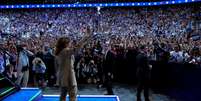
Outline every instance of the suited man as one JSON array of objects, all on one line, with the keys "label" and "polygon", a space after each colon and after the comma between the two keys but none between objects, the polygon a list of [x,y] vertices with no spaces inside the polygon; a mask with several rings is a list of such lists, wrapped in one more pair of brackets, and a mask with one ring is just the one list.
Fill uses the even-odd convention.
[{"label": "suited man", "polygon": [[141,46],[139,50],[139,53],[136,58],[137,68],[137,74],[136,72],[138,81],[137,94],[137,101],[141,101],[141,93],[143,89],[144,91],[144,93],[145,101],[150,101],[149,98],[149,82],[150,78],[151,66],[149,63],[148,57],[147,54],[147,47],[145,46]]},{"label": "suited man", "polygon": [[48,84],[49,86],[53,86],[56,82],[56,77],[55,73],[54,60],[55,58],[51,52],[51,50],[47,48],[45,48],[45,53],[43,57],[43,60],[45,64],[47,67],[47,72]]},{"label": "suited man", "polygon": [[114,95],[112,88],[112,83],[114,68],[115,64],[115,60],[114,62],[116,56],[115,47],[113,46],[111,46],[111,50],[110,48],[106,54],[104,65],[103,72],[104,72],[105,80],[104,84],[107,90],[107,94],[105,95]]}]

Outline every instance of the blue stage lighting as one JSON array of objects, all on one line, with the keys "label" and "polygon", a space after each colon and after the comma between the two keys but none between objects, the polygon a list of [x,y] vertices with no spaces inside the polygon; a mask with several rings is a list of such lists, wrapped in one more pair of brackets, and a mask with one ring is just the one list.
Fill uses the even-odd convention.
[{"label": "blue stage lighting", "polygon": [[172,1],[168,0],[167,1],[153,2],[138,2],[122,3],[101,3],[85,4],[41,4],[33,5],[35,4],[21,5],[0,5],[0,9],[16,8],[52,8],[59,7],[57,8],[63,7],[61,8],[70,7],[68,8],[73,7],[106,7],[121,6],[146,6],[161,5],[177,4],[191,2],[197,2],[201,0],[176,0]]},{"label": "blue stage lighting", "polygon": [[116,3],[115,6],[119,6],[119,3]]},{"label": "blue stage lighting", "polygon": [[129,6],[133,3],[127,3],[126,6]]},{"label": "blue stage lighting", "polygon": [[103,6],[103,4],[98,5],[101,6]]}]

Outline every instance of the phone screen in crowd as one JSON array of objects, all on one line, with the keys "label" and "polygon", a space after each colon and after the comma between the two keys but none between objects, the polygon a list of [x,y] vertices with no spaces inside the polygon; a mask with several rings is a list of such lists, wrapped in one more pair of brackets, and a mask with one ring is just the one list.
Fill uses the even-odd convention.
[{"label": "phone screen in crowd", "polygon": [[97,35],[96,31],[95,33],[94,31],[93,35]]}]

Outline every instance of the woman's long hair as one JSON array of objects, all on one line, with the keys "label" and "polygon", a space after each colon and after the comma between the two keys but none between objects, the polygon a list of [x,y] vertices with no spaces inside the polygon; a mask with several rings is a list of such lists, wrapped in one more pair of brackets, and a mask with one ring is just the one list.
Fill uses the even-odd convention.
[{"label": "woman's long hair", "polygon": [[67,37],[61,37],[63,38],[59,38],[56,44],[55,56],[56,55],[58,55],[63,49],[67,47],[70,42],[70,39]]}]

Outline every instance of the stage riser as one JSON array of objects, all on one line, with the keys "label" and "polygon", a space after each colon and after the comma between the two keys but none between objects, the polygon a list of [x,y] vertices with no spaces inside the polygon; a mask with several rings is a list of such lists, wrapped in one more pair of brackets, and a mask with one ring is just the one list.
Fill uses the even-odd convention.
[{"label": "stage riser", "polygon": [[[38,88],[22,88],[21,90],[5,98],[3,101],[59,101],[59,95],[42,95],[42,91]],[[79,95],[77,96],[78,100],[79,101],[120,101],[118,97],[119,96],[113,95]],[[69,101],[69,96],[67,96],[67,101]]]}]

